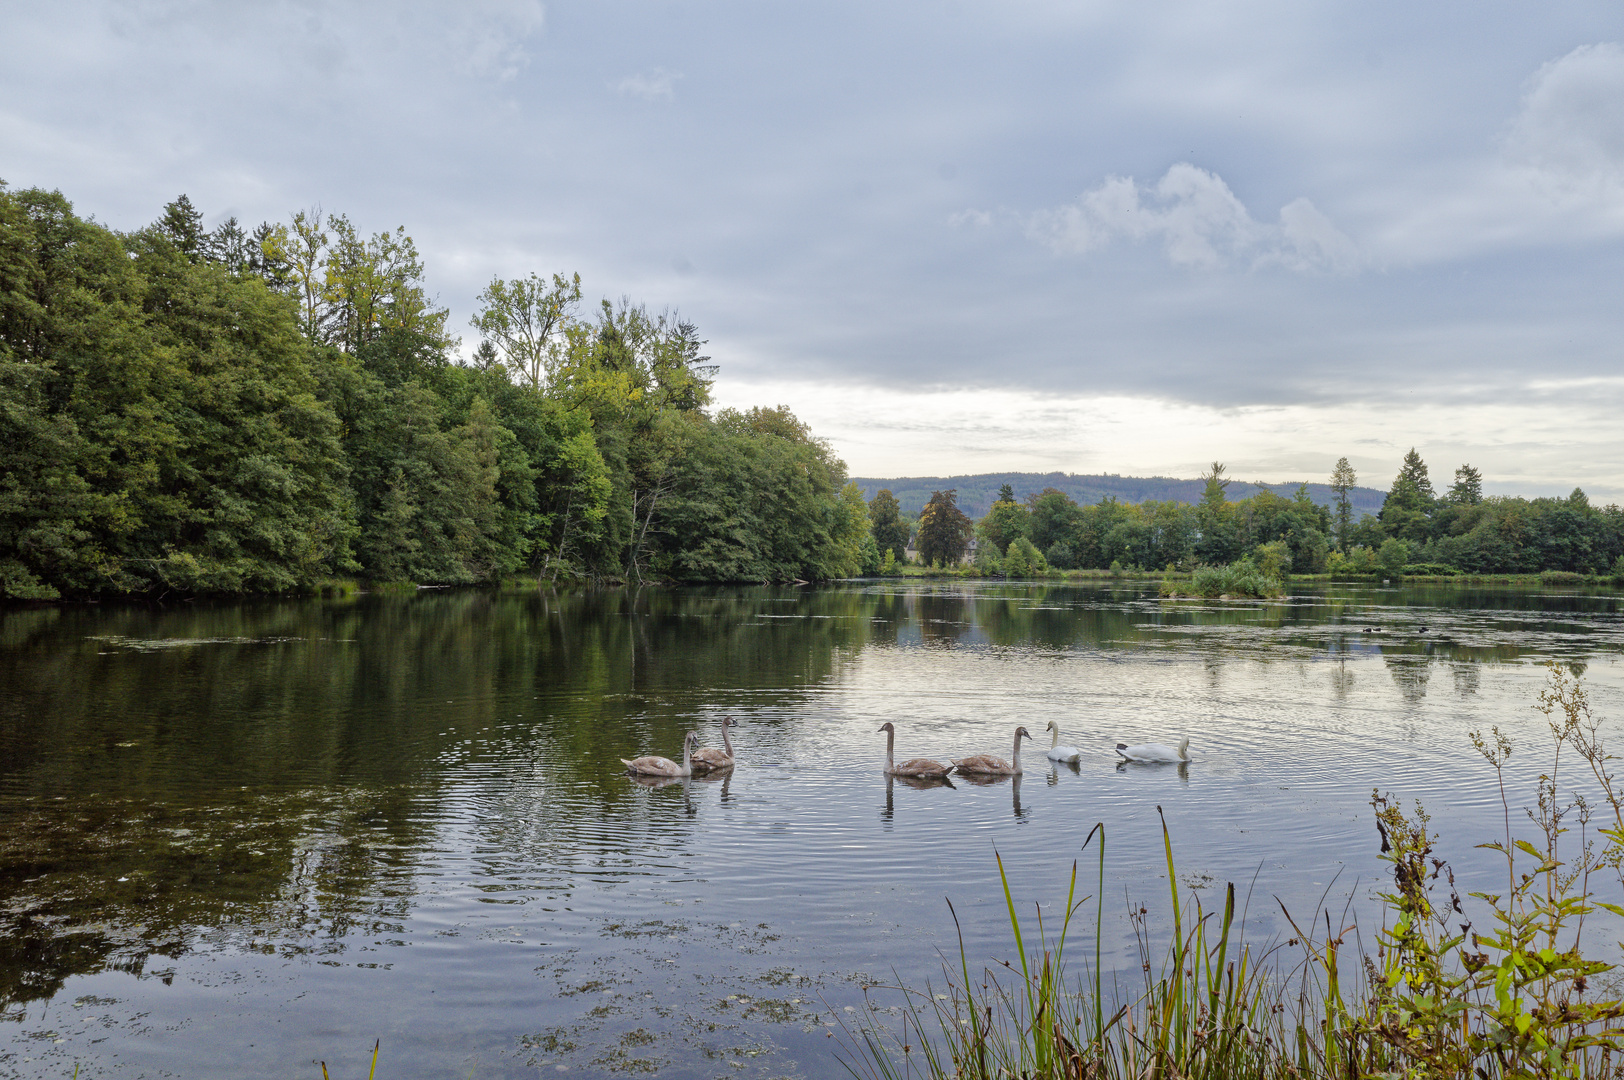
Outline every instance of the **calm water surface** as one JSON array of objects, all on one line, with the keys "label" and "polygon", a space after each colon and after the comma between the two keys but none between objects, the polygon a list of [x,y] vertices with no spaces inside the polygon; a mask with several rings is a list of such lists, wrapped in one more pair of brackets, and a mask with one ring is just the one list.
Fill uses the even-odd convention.
[{"label": "calm water surface", "polygon": [[[1543,766],[1543,719],[1531,709],[1548,659],[1582,663],[1598,715],[1624,718],[1624,627],[1617,594],[1333,587],[1269,605],[1162,605],[1149,585],[883,584],[808,590],[611,591],[566,596],[454,594],[210,606],[37,608],[0,611],[0,1077],[266,1077],[361,1076],[376,1038],[382,1076],[841,1076],[826,1022],[876,980],[930,978],[956,944],[944,898],[953,898],[973,958],[1008,955],[994,851],[1002,853],[1021,903],[1057,904],[1091,826],[1107,826],[1106,964],[1134,968],[1126,902],[1146,903],[1156,927],[1167,908],[1156,806],[1165,809],[1185,886],[1219,903],[1226,880],[1249,892],[1248,935],[1262,940],[1286,928],[1278,907],[1369,911],[1382,878],[1368,802],[1373,787],[1424,800],[1467,887],[1491,886],[1500,871],[1471,846],[1494,836],[1501,814],[1492,774],[1471,749],[1467,731],[1499,724],[1518,744],[1512,779],[1520,803]],[[918,789],[882,777],[883,722],[897,724],[899,757],[1007,753],[1017,724],[1039,733],[1051,718],[1085,754],[1079,767],[1054,766],[1029,749],[1020,780]],[[625,777],[618,758],[677,751],[690,727],[716,745],[722,716],[735,717],[738,767],[727,777],[650,788]],[[1175,741],[1192,737],[1189,767],[1118,767],[1116,741]]]}]

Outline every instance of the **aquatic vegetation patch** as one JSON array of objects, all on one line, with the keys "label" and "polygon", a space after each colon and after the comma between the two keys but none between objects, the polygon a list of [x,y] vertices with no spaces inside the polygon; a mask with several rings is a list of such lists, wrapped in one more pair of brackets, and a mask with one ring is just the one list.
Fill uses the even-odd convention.
[{"label": "aquatic vegetation patch", "polygon": [[1278,598],[1284,595],[1283,581],[1278,577],[1269,575],[1247,560],[1242,560],[1223,566],[1203,566],[1196,568],[1187,582],[1164,578],[1158,588],[1159,595],[1165,599],[1197,598],[1214,599]]}]

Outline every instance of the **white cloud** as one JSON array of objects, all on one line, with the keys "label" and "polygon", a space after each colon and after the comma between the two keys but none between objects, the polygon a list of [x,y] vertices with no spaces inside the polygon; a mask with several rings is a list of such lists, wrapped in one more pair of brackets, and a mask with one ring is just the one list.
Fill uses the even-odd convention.
[{"label": "white cloud", "polygon": [[483,0],[483,2],[460,6],[448,33],[447,42],[455,66],[465,74],[511,81],[529,61],[527,40],[544,27],[545,10],[539,0]]},{"label": "white cloud", "polygon": [[1624,49],[1614,42],[1579,47],[1556,61],[1545,64],[1531,81],[1520,112],[1513,121],[1503,144],[1508,161],[1533,168],[1555,193],[1590,195],[1614,202],[1624,196]]},{"label": "white cloud", "polygon": [[1177,266],[1214,270],[1242,264],[1254,267],[1277,265],[1297,271],[1350,271],[1360,264],[1355,244],[1304,197],[1282,208],[1278,225],[1259,223],[1219,176],[1192,164],[1174,164],[1154,187],[1142,186],[1130,177],[1112,176],[1068,206],[1034,213],[1028,223],[1028,232],[1060,253],[1082,254],[1101,249],[1118,240],[1160,240],[1170,262]]},{"label": "white cloud", "polygon": [[852,475],[894,477],[1011,470],[1195,477],[1211,460],[1223,460],[1237,478],[1272,482],[1323,481],[1339,456],[1348,455],[1366,485],[1387,487],[1408,448],[1417,447],[1437,478],[1464,461],[1483,469],[1487,490],[1494,494],[1563,495],[1581,485],[1597,504],[1624,501],[1624,455],[1616,435],[1616,412],[1624,402],[1624,382],[1587,386],[1579,399],[1571,386],[1531,380],[1478,400],[1454,402],[1442,410],[1435,395],[1404,402],[1355,398],[1324,404],[1247,405],[1225,408],[1134,394],[1043,393],[1016,388],[956,387],[913,389],[790,381],[759,383],[723,379],[715,387],[720,404],[742,406],[768,401],[786,403],[844,458]]},{"label": "white cloud", "polygon": [[614,88],[622,95],[638,97],[648,101],[667,100],[674,98],[675,81],[684,77],[681,72],[673,72],[661,67],[656,67],[647,73],[637,73],[622,79]]}]

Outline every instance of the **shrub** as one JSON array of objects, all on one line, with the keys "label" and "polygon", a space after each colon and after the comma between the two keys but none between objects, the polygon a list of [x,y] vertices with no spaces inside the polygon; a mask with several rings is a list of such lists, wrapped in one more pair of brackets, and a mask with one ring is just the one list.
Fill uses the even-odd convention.
[{"label": "shrub", "polygon": [[1403,575],[1439,576],[1457,576],[1461,574],[1460,570],[1447,564],[1435,563],[1411,563],[1405,565],[1402,570]]},{"label": "shrub", "polygon": [[1253,559],[1261,572],[1267,577],[1282,582],[1288,578],[1292,565],[1292,559],[1289,546],[1281,539],[1267,543],[1258,545],[1254,551]]},{"label": "shrub", "polygon": [[[880,550],[872,535],[865,533],[860,543],[859,556],[859,571],[862,576],[873,576],[881,572],[882,560]],[[889,548],[885,554],[890,554]]]},{"label": "shrub", "polygon": [[1376,573],[1379,569],[1374,551],[1369,547],[1357,546],[1346,552],[1332,552],[1328,560],[1327,569],[1329,574],[1334,577],[1362,576]]},{"label": "shrub", "polygon": [[1540,574],[1541,583],[1545,585],[1568,585],[1581,584],[1587,580],[1586,575],[1570,571],[1548,570]]},{"label": "shrub", "polygon": [[1391,538],[1383,542],[1377,554],[1377,560],[1382,571],[1391,577],[1401,576],[1404,566],[1409,562],[1410,548],[1406,542],[1395,538]]},{"label": "shrub", "polygon": [[1010,543],[1003,565],[1004,574],[1009,577],[1023,577],[1047,574],[1048,566],[1044,555],[1026,537],[1018,537]]},{"label": "shrub", "polygon": [[984,541],[978,544],[974,565],[976,571],[985,576],[991,576],[1003,572],[1003,562],[997,549],[993,544]]},{"label": "shrub", "polygon": [[1070,545],[1064,540],[1057,540],[1049,548],[1045,554],[1048,565],[1058,569],[1065,570],[1074,569],[1076,564],[1073,551]]},{"label": "shrub", "polygon": [[1224,566],[1204,566],[1196,568],[1187,585],[1164,578],[1159,588],[1159,595],[1173,599],[1179,596],[1208,598],[1231,597],[1269,598],[1283,596],[1284,590],[1281,582],[1264,574],[1248,560],[1243,560]]}]

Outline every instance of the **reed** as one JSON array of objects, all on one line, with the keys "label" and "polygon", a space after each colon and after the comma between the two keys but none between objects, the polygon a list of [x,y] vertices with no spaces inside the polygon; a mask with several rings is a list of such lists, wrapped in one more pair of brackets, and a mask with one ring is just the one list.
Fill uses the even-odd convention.
[{"label": "reed", "polygon": [[[375,1045],[371,1060],[368,1076],[368,1080],[374,1080],[375,1076],[377,1061],[381,1044],[381,1040],[375,1040]],[[321,1068],[323,1080],[331,1080],[325,1061],[324,1060],[319,1062]]]}]

